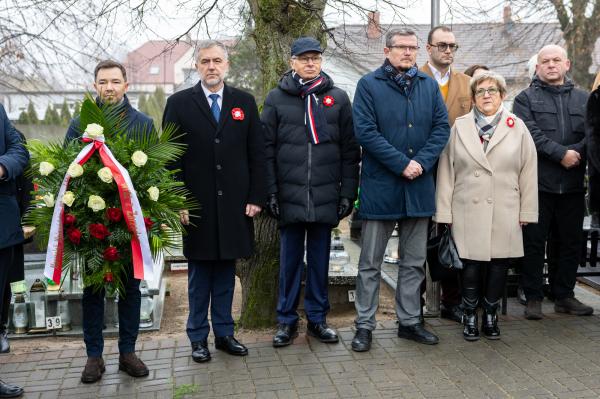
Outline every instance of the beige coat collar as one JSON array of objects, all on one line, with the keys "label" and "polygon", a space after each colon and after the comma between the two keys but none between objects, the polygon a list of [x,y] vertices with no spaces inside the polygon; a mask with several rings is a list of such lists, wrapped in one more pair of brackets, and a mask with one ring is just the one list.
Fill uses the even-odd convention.
[{"label": "beige coat collar", "polygon": [[492,168],[488,161],[488,157],[494,147],[503,140],[512,128],[508,126],[507,119],[512,116],[505,108],[502,113],[502,116],[490,141],[487,148],[487,152],[484,152],[478,133],[477,127],[475,122],[473,109],[467,114],[458,118],[455,123],[458,137],[469,153],[482,167],[491,172],[493,172]]}]

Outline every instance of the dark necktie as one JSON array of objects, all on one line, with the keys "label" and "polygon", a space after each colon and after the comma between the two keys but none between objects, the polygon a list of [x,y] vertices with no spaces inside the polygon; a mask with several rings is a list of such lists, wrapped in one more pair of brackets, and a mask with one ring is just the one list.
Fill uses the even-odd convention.
[{"label": "dark necktie", "polygon": [[219,122],[220,112],[220,108],[218,104],[218,98],[220,97],[219,94],[210,94],[209,97],[212,101],[211,107],[210,109],[217,123]]}]

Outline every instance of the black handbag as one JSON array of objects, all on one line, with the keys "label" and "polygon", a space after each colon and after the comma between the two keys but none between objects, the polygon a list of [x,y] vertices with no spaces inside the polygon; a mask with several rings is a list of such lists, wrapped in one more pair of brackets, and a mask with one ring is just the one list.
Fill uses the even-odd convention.
[{"label": "black handbag", "polygon": [[446,225],[441,233],[429,239],[427,245],[427,259],[430,275],[433,281],[439,281],[456,275],[456,271],[462,269],[463,265],[460,259],[452,236],[450,227]]}]

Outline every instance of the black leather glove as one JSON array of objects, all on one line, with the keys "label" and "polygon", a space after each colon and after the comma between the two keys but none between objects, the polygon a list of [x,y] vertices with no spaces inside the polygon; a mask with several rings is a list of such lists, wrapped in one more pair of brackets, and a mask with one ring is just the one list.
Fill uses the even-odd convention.
[{"label": "black leather glove", "polygon": [[276,219],[279,219],[280,215],[279,205],[277,197],[277,194],[270,194],[268,199],[267,202],[267,209],[270,215]]},{"label": "black leather glove", "polygon": [[338,207],[337,210],[338,215],[338,219],[342,219],[349,215],[352,211],[352,205],[350,199],[343,197],[341,197],[339,201]]}]

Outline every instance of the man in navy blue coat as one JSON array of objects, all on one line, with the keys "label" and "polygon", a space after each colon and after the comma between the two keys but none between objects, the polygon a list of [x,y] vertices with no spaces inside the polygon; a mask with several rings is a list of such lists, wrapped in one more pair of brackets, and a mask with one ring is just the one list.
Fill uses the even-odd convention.
[{"label": "man in navy blue coat", "polygon": [[359,215],[363,219],[362,234],[362,247],[358,268],[356,299],[357,318],[355,322],[357,331],[351,347],[356,351],[370,350],[371,332],[376,326],[375,316],[378,305],[381,265],[387,243],[397,222],[399,234],[399,265],[396,295],[396,311],[399,323],[398,336],[426,344],[437,344],[438,338],[424,328],[421,318],[421,284],[423,280],[429,218],[435,213],[435,201],[434,170],[439,156],[447,142],[450,130],[446,108],[436,81],[416,68],[418,42],[415,33],[408,30],[391,30],[386,34],[385,61],[382,67],[364,76],[358,83],[353,106],[355,134],[363,152],[360,188]]},{"label": "man in navy blue coat", "polygon": [[[131,106],[125,93],[128,88],[127,76],[124,66],[117,62],[110,60],[106,60],[101,62],[96,66],[94,75],[95,79],[94,86],[98,95],[96,102],[122,108],[123,121],[129,134],[137,133],[148,134],[153,134],[153,123],[151,118],[136,110]],[[119,369],[134,377],[143,377],[149,374],[148,367],[135,355],[135,345],[139,329],[140,316],[141,294],[139,289],[140,280],[133,277],[133,268],[124,283],[125,295],[121,297],[118,304],[119,320]],[[104,290],[95,291],[90,287],[86,287],[83,292],[82,303],[83,325],[84,340],[88,358],[80,380],[85,383],[92,383],[98,381],[105,370],[104,362],[102,357],[103,349],[103,338],[102,334],[104,314]],[[65,138],[66,142],[80,138],[85,127],[80,126],[80,118],[75,118],[71,122]]]},{"label": "man in navy blue coat", "polygon": [[[9,270],[13,263],[14,251],[15,247],[23,242],[24,238],[21,224],[19,207],[16,196],[17,190],[15,183],[15,177],[21,175],[29,160],[29,155],[23,144],[19,135],[10,122],[2,105],[0,105],[0,219],[2,223],[0,229],[0,313],[3,307],[7,307],[10,303],[5,303],[4,292],[6,288]],[[18,397],[22,395],[23,388],[5,383],[0,380],[0,397]]]}]

